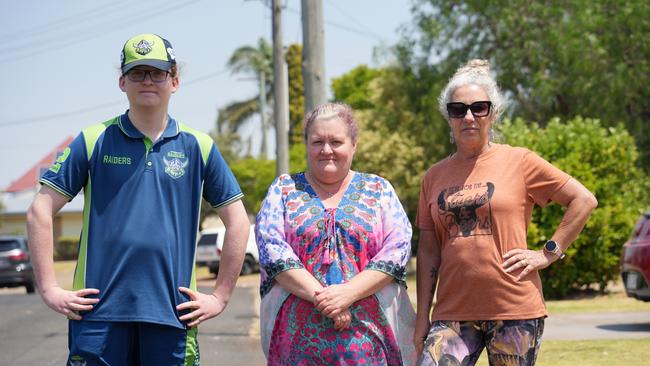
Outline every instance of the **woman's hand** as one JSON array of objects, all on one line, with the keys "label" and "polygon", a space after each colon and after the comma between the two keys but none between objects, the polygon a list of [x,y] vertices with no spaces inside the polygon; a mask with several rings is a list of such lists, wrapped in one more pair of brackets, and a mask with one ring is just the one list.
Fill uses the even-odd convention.
[{"label": "woman's hand", "polygon": [[508,251],[503,257],[504,261],[502,266],[507,274],[518,269],[522,269],[517,277],[517,281],[519,281],[530,273],[548,267],[552,262],[541,250],[537,251],[526,249],[521,249],[519,248]]},{"label": "woman's hand", "polygon": [[314,304],[318,310],[326,316],[334,319],[335,316],[345,311],[354,303],[355,299],[354,291],[352,291],[347,284],[338,284],[334,285],[331,285],[321,290],[315,291]]},{"label": "woman's hand", "polygon": [[335,328],[337,331],[341,331],[349,327],[351,323],[352,319],[352,315],[348,308],[342,312],[332,318],[334,320]]},{"label": "woman's hand", "polygon": [[413,343],[415,347],[416,353],[419,358],[423,351],[424,347],[424,343],[428,335],[430,328],[430,322],[428,318],[422,319],[416,319],[416,321],[413,339]]},{"label": "woman's hand", "polygon": [[226,307],[226,302],[213,294],[208,295],[183,287],[179,287],[179,291],[187,295],[191,300],[180,304],[176,308],[177,311],[190,310],[190,312],[184,315],[179,318],[181,321],[186,322],[189,327],[193,327],[198,325],[202,322],[212,318],[220,314]]}]

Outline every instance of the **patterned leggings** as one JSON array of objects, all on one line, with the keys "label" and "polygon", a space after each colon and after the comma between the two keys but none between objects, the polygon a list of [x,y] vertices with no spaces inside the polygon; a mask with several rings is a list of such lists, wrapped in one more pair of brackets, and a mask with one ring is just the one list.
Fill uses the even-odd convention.
[{"label": "patterned leggings", "polygon": [[475,365],[482,351],[486,347],[490,366],[531,366],[535,364],[537,355],[541,345],[541,338],[544,328],[544,318],[525,320],[485,321],[434,321],[431,326],[418,365],[427,366],[437,366],[458,365],[466,366]]}]

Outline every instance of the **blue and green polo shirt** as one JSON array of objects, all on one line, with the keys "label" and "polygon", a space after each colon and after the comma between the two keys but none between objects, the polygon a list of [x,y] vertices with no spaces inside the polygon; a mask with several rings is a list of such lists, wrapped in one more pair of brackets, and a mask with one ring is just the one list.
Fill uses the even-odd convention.
[{"label": "blue and green polo shirt", "polygon": [[126,113],[103,123],[84,129],[71,143],[39,181],[71,199],[84,188],[83,228],[81,234],[78,261],[74,276],[74,289],[95,288],[100,290],[100,300],[93,310],[83,315],[85,320],[110,321],[135,321],[156,323],[185,328],[175,307],[189,299],[177,290],[180,285],[196,289],[194,260],[202,196],[214,207],[222,207],[240,199],[243,195],[233,174],[219,152],[213,140],[208,135],[188,127],[171,118],[162,136],[155,143],[137,130]]}]

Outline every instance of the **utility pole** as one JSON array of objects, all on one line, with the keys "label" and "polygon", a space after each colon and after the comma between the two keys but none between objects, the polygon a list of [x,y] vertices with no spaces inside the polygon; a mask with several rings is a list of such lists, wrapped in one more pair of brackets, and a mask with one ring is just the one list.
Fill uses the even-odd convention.
[{"label": "utility pole", "polygon": [[307,113],[316,107],[326,102],[326,96],[324,50],[324,28],[322,0],[302,0],[301,6],[303,35],[302,68],[304,83],[305,111]]},{"label": "utility pole", "polygon": [[276,129],[276,176],[289,172],[288,141],[289,126],[288,119],[288,84],[286,62],[283,45],[282,16],[282,0],[272,0],[272,25],[273,47],[273,65],[274,81],[273,85],[274,101],[274,113]]}]

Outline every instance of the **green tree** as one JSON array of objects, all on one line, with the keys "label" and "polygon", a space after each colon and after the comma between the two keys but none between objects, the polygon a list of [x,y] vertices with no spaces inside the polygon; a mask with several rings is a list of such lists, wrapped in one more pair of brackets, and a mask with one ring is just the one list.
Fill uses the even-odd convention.
[{"label": "green tree", "polygon": [[371,114],[364,112],[356,112],[357,117],[360,127],[359,139],[352,167],[356,170],[376,174],[389,180],[394,187],[399,198],[410,217],[414,218],[416,212],[421,178],[427,167],[424,158],[424,149],[418,146],[412,146],[410,137],[398,132],[390,132],[386,129],[366,128],[369,124]]},{"label": "green tree", "polygon": [[[246,158],[230,161],[229,165],[239,184],[244,194],[242,201],[249,215],[255,215],[258,211],[270,185],[275,177],[275,162],[271,160],[246,157]],[[200,220],[201,222],[208,216],[217,214],[217,212],[207,201],[203,200],[201,208],[201,215]]]},{"label": "green tree", "polygon": [[274,161],[249,158],[245,158],[231,164],[231,168],[240,185],[244,195],[243,202],[246,209],[249,214],[256,214],[259,210],[269,187],[275,177],[275,165]]},{"label": "green tree", "polygon": [[267,120],[261,101],[272,102],[273,78],[272,47],[264,38],[260,38],[257,47],[247,46],[240,47],[234,51],[229,60],[227,65],[233,74],[239,74],[253,76],[257,82],[260,88],[258,94],[251,98],[246,100],[234,102],[220,109],[217,121],[217,132],[220,133],[224,130],[231,133],[236,132],[243,123],[255,114],[259,114],[263,122],[261,128],[262,138],[261,155],[265,156],[267,144],[266,130],[270,125]]},{"label": "green tree", "polygon": [[286,59],[288,67],[289,91],[289,144],[291,145],[303,143],[303,122],[305,113],[304,108],[304,85],[302,73],[302,45],[298,44],[292,44],[287,48]]},{"label": "green tree", "polygon": [[560,2],[548,0],[540,1],[516,0],[510,1],[456,0],[415,0],[412,7],[413,25],[404,32],[404,38],[396,48],[402,65],[414,75],[437,79],[450,77],[457,67],[471,58],[490,58],[499,81],[512,103],[509,115],[543,123],[555,117],[569,119],[579,115],[599,119],[604,126],[615,126],[622,122],[634,137],[642,155],[641,160],[646,168],[650,167],[650,130],[647,121],[650,116],[650,88],[647,87],[650,73],[650,43],[646,41],[650,33],[650,2],[643,0],[617,1],[598,1],[576,0]]},{"label": "green tree", "polygon": [[[224,131],[212,136],[224,160],[230,164],[238,160],[238,153],[242,148],[241,140],[239,136],[236,132]],[[207,216],[216,215],[216,211],[204,198],[202,201],[199,221],[202,222]]]},{"label": "green tree", "polygon": [[307,168],[306,152],[306,148],[305,144],[301,141],[300,143],[295,143],[291,145],[289,149],[289,153],[290,173],[304,172]]},{"label": "green tree", "polygon": [[[414,219],[419,192],[419,182],[427,166],[427,147],[433,145],[427,141],[430,137],[409,128],[419,124],[418,115],[413,113],[406,105],[413,106],[408,98],[394,89],[399,84],[400,70],[394,69],[371,69],[362,65],[332,81],[334,99],[352,105],[360,128],[359,140],[353,164],[356,170],[377,174],[387,179],[393,184],[400,199],[410,217]],[[430,136],[437,136],[432,131]]]},{"label": "green tree", "polygon": [[370,68],[365,65],[360,65],[351,70],[347,73],[339,77],[332,80],[332,88],[334,92],[335,100],[345,101],[348,104],[355,110],[371,109],[375,106],[372,101],[373,97],[373,89],[372,84],[381,74],[381,70]]},{"label": "green tree", "polygon": [[[564,123],[554,118],[543,128],[536,124],[526,124],[521,118],[511,122],[506,120],[500,128],[509,144],[515,146],[524,146],[534,151],[585,185],[599,199],[599,206],[593,213],[579,237],[568,249],[566,258],[545,269],[542,278],[545,294],[549,297],[563,297],[572,290],[583,289],[591,285],[597,285],[601,291],[606,288],[608,281],[618,278],[621,247],[629,236],[634,222],[650,203],[650,185],[641,169],[637,166],[639,154],[631,136],[623,127],[603,127],[598,120],[584,119],[579,117]],[[543,209],[535,209],[528,233],[528,243],[539,249],[550,238],[562,218],[564,211],[559,205],[553,204]]]},{"label": "green tree", "polygon": [[[220,109],[217,132],[214,138],[224,158],[230,165],[245,195],[243,201],[249,214],[256,214],[269,186],[275,177],[275,164],[272,160],[252,158],[246,151],[246,145],[250,150],[250,145],[243,141],[237,133],[238,127],[250,117],[259,112],[259,95],[247,100],[235,102]],[[292,131],[290,135],[290,162],[291,172],[304,171],[306,166],[305,147],[302,138],[302,124],[304,112],[303,92],[301,66],[301,44],[291,44],[287,51],[287,60],[289,72],[290,118]],[[272,50],[265,40],[260,39],[257,49],[246,45],[238,49],[233,53],[229,62],[229,66],[234,73],[241,73],[255,76],[259,82],[261,75],[266,75],[266,100],[272,104]],[[202,203],[202,218],[215,212],[206,201]],[[243,152],[245,157],[241,158]]]}]

